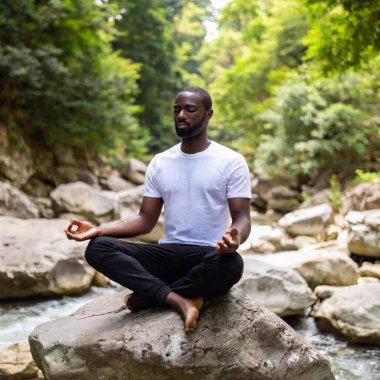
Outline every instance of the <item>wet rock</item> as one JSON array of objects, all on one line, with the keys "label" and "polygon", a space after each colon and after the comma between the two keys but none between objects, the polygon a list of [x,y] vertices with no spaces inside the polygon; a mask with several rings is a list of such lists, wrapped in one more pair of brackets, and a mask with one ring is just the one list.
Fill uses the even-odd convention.
[{"label": "wet rock", "polygon": [[347,337],[357,342],[380,344],[380,282],[375,283],[369,283],[344,287],[335,292],[331,297],[322,302],[319,309],[315,315],[315,318],[326,319],[341,333]]},{"label": "wet rock", "polygon": [[68,295],[81,294],[89,289],[95,271],[82,259],[87,242],[80,243],[68,240],[63,231],[67,225],[67,221],[56,219],[33,219],[25,220],[9,217],[0,217],[1,232],[0,237],[0,299],[32,297],[30,296]]},{"label": "wet rock", "polygon": [[246,294],[251,297],[254,301],[282,317],[294,315],[301,315],[305,314],[305,310],[315,302],[316,298],[303,278],[296,272],[290,269],[282,268],[254,259],[251,257],[244,255],[244,274],[237,286]]},{"label": "wet rock", "polygon": [[374,210],[364,211],[360,212],[356,211],[352,211],[347,214],[346,219],[349,224],[349,230],[348,247],[351,252],[360,256],[373,257],[380,257],[380,209],[376,209]]},{"label": "wet rock", "polygon": [[315,206],[309,208],[301,209],[286,214],[279,222],[279,226],[285,229],[286,232],[293,235],[303,235],[312,236],[324,233],[327,227],[331,222],[333,217],[333,210],[330,205],[326,204]]},{"label": "wet rock", "polygon": [[0,349],[0,379],[14,380],[31,379],[36,379],[38,375],[38,369],[34,361],[30,352],[29,344],[25,342],[26,343],[17,343],[10,346],[4,349]]},{"label": "wet rock", "polygon": [[50,194],[53,201],[54,208],[57,213],[74,213],[82,215],[91,222],[98,224],[117,219],[119,215],[119,200],[117,194],[112,192],[100,191],[83,182],[72,182],[74,183],[64,184],[59,186]]},{"label": "wet rock", "polygon": [[25,219],[32,218],[37,218],[39,215],[39,211],[36,205],[22,192],[16,188],[9,184],[4,182],[0,182],[0,215],[12,216]]},{"label": "wet rock", "polygon": [[183,322],[176,312],[168,308],[149,309],[136,313],[132,313],[121,308],[124,292],[102,297],[83,307],[71,316],[43,324],[35,328],[29,338],[33,358],[48,380],[80,380],[97,378],[118,380],[125,379],[153,379],[178,380],[203,379],[244,380],[248,379],[317,380],[330,380],[334,379],[328,360],[322,357],[317,350],[308,344],[284,322],[280,318],[255,303],[241,292],[235,291],[212,300],[205,306],[200,318],[197,329],[194,333],[186,334],[183,329]]}]

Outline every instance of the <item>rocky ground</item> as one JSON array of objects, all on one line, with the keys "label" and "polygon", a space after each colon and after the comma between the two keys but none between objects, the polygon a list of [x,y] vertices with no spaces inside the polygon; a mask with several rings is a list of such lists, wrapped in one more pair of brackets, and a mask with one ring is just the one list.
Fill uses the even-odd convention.
[{"label": "rocky ground", "polygon": [[[215,379],[263,378],[300,379],[334,379],[327,361],[308,345],[274,314],[283,317],[312,313],[316,319],[326,321],[350,341],[380,346],[380,182],[364,183],[347,189],[342,196],[343,204],[339,213],[335,212],[326,189],[314,190],[308,201],[301,203],[301,194],[289,180],[268,181],[254,178],[252,182],[252,235],[240,248],[246,264],[244,275],[234,292],[211,303],[205,308],[197,335],[189,340],[183,335],[177,315],[169,310],[156,310],[152,313],[146,313],[138,320],[120,307],[115,297],[95,301],[71,316],[36,327],[30,338],[33,358],[48,379],[93,378],[96,370],[98,378],[122,378],[139,372],[140,378],[190,379],[194,378]],[[17,180],[0,182],[0,300],[9,300],[79,294],[86,292],[94,282],[107,287],[107,281],[92,270],[83,259],[84,245],[66,240],[63,231],[69,219],[74,216],[98,224],[110,223],[136,214],[142,198],[145,164],[133,159],[125,168],[116,171],[107,166],[92,171],[61,167],[56,168],[61,184],[53,188],[36,180],[21,183],[26,174],[21,171]],[[21,343],[0,351],[0,378],[18,379],[43,378],[34,363],[27,344]],[[140,240],[155,243],[163,234],[163,216],[155,229]],[[262,253],[253,259],[249,253]],[[144,328],[145,323],[156,328]],[[99,315],[99,302],[103,311]]]}]

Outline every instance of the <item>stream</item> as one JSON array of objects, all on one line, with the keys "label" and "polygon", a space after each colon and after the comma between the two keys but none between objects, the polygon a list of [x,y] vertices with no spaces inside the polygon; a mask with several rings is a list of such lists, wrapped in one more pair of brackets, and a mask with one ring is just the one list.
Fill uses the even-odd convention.
[{"label": "stream", "polygon": [[[320,331],[312,317],[294,317],[285,319],[292,327],[310,343],[314,345],[320,352],[330,360],[335,375],[337,380],[380,380],[380,348],[371,346],[359,345],[352,344],[343,337],[331,332]],[[112,287],[108,289],[92,287],[90,291],[81,297],[65,297],[58,299],[41,300],[37,299],[13,303],[4,302],[0,303],[0,349],[17,342],[25,341],[36,325],[71,314],[80,307],[97,297],[115,291]]]}]

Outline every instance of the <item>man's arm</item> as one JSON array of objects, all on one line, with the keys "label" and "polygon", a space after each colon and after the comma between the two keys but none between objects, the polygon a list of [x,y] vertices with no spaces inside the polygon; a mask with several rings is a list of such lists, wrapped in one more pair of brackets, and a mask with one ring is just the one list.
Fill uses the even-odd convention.
[{"label": "man's arm", "polygon": [[135,237],[136,236],[148,233],[153,229],[157,222],[161,212],[163,204],[162,198],[144,197],[140,208],[139,215],[123,221],[111,226],[100,227],[96,227],[89,223],[84,221],[72,220],[65,232],[68,238],[81,241],[93,238],[99,236],[107,236],[121,238]]},{"label": "man's arm", "polygon": [[230,198],[228,201],[229,208],[232,220],[232,223],[230,227],[223,236],[222,240],[218,241],[217,245],[217,249],[219,253],[230,253],[235,252],[238,248],[248,237],[250,233],[251,228],[250,213],[250,199],[246,198]]}]

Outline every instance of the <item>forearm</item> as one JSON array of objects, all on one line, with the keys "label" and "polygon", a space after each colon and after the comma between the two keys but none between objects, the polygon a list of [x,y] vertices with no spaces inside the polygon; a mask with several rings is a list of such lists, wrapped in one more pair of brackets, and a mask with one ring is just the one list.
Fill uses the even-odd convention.
[{"label": "forearm", "polygon": [[238,233],[240,240],[240,244],[244,243],[247,239],[250,233],[251,229],[251,222],[249,217],[245,216],[240,217],[234,221],[232,223],[230,228],[235,228],[238,232]]},{"label": "forearm", "polygon": [[143,216],[140,215],[121,221],[118,223],[110,226],[98,227],[99,232],[99,236],[106,236],[118,238],[128,238],[137,236],[145,234],[150,232],[155,225],[151,223],[147,223]]}]

